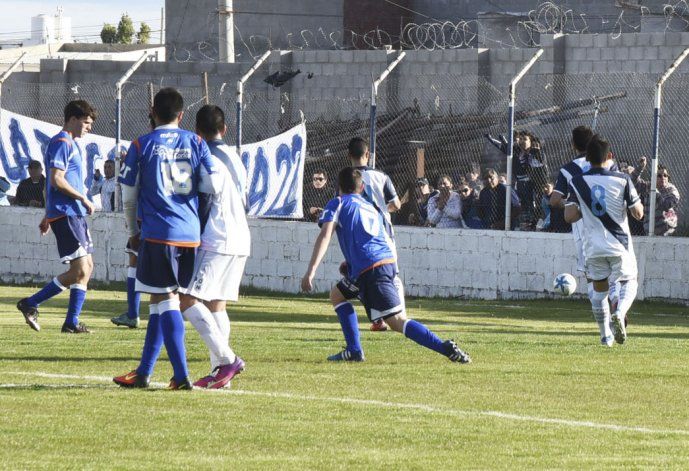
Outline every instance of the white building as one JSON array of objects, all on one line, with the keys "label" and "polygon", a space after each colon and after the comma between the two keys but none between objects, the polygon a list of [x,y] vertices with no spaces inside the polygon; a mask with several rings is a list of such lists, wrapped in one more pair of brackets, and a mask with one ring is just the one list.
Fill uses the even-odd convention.
[{"label": "white building", "polygon": [[32,17],[31,22],[31,39],[26,41],[24,45],[54,44],[52,43],[67,43],[72,42],[72,37],[71,18],[63,15],[62,7],[58,7],[57,13],[53,15],[43,14]]}]

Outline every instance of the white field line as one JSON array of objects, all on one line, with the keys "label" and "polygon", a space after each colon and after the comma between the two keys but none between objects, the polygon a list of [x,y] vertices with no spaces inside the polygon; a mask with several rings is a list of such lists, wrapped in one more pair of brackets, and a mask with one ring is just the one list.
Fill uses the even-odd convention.
[{"label": "white field line", "polygon": [[[269,392],[223,389],[215,390],[195,389],[203,393],[237,395],[286,399],[301,401],[315,401],[328,402],[352,405],[359,405],[409,410],[437,414],[466,417],[489,417],[511,421],[530,422],[539,424],[554,425],[576,428],[585,428],[647,434],[678,435],[689,436],[689,430],[679,429],[659,429],[594,422],[513,414],[496,411],[477,411],[443,408],[422,404],[392,402],[376,400],[350,398],[324,397],[278,392]],[[73,379],[108,383],[112,382],[112,377],[98,376],[86,376],[32,372],[3,372],[4,375],[18,375],[60,379]],[[31,384],[0,384],[0,389],[7,389],[31,386]],[[152,382],[151,386],[158,388],[167,387],[166,383]],[[39,385],[50,387],[81,387],[77,385],[59,385]]]}]

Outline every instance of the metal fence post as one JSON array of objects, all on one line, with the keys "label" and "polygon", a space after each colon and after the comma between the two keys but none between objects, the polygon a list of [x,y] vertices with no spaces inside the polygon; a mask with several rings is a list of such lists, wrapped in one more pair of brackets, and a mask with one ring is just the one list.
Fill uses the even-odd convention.
[{"label": "metal fence post", "polygon": [[649,230],[648,235],[652,237],[655,233],[655,208],[657,197],[656,193],[657,189],[657,177],[659,146],[660,120],[662,97],[662,88],[664,83],[689,54],[689,48],[686,48],[675,60],[660,78],[656,85],[654,101],[653,145],[652,150],[651,173],[651,185],[648,214],[646,215],[649,219]]},{"label": "metal fence post", "polygon": [[[145,60],[153,56],[145,52],[127,71],[115,84],[116,90],[116,125],[115,148],[115,174],[119,176],[120,170],[120,152],[121,130],[121,112],[122,90],[123,86],[129,78]],[[115,209],[119,208],[121,203],[120,198],[119,183],[117,183],[117,191],[115,191]]]},{"label": "metal fence post", "polygon": [[507,176],[505,203],[505,231],[510,231],[511,227],[511,211],[512,185],[513,174],[512,169],[512,164],[514,156],[514,126],[516,95],[516,87],[518,83],[545,51],[541,48],[524,66],[509,84],[508,132],[508,145],[507,166],[506,170]]},{"label": "metal fence post", "polygon": [[376,160],[376,133],[377,111],[377,101],[378,89],[380,85],[402,60],[407,54],[401,50],[396,59],[392,62],[372,85],[370,115],[370,141],[369,145],[370,149],[370,166],[375,168]]},{"label": "metal fence post", "polygon": [[241,158],[242,133],[243,129],[242,128],[243,124],[242,119],[243,89],[244,84],[268,58],[272,51],[267,51],[261,56],[247,72],[240,79],[237,83],[236,100],[236,147],[237,153]]}]

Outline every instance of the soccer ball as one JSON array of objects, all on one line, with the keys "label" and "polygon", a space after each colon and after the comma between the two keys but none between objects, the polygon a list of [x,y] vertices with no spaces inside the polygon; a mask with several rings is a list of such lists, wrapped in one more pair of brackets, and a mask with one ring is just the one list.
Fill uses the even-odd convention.
[{"label": "soccer ball", "polygon": [[564,296],[568,296],[572,294],[576,291],[577,285],[576,279],[572,275],[568,273],[564,273],[556,276],[556,277],[553,283],[553,288],[555,292]]}]

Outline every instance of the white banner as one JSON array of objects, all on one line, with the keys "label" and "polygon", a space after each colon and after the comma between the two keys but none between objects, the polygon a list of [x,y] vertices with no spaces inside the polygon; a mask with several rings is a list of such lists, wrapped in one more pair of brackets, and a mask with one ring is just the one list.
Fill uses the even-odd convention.
[{"label": "white banner", "polygon": [[250,215],[254,216],[284,218],[303,218],[302,204],[303,178],[306,149],[306,126],[301,124],[279,135],[257,143],[242,145],[242,161],[248,170]]},{"label": "white banner", "polygon": [[[253,216],[285,218],[303,218],[302,202],[303,178],[306,143],[306,129],[303,123],[284,133],[257,143],[243,145],[241,158],[248,172],[250,210],[249,214]],[[29,175],[27,169],[30,160],[37,160],[44,164],[44,152],[51,138],[60,131],[61,127],[2,109],[0,121],[0,175],[8,179],[12,184],[9,194],[14,195],[18,183]],[[93,134],[87,134],[84,138],[76,140],[85,155],[84,164],[85,185],[87,190],[91,185],[95,168],[102,169],[105,159],[114,159],[115,139]],[[122,148],[126,149],[129,145],[129,141],[121,141]]]},{"label": "white banner", "polygon": [[[12,183],[12,189],[7,193],[14,195],[18,183],[23,179],[28,177],[27,168],[30,160],[38,160],[44,165],[44,153],[51,138],[61,130],[62,127],[11,112],[2,109],[0,120],[0,174]],[[95,168],[99,168],[102,173],[103,163],[106,158],[114,158],[115,139],[93,134],[88,134],[84,137],[76,141],[82,150],[82,154],[86,156],[84,160],[84,170],[86,189],[91,185]],[[129,145],[129,141],[121,141],[121,145],[126,149]]]}]

